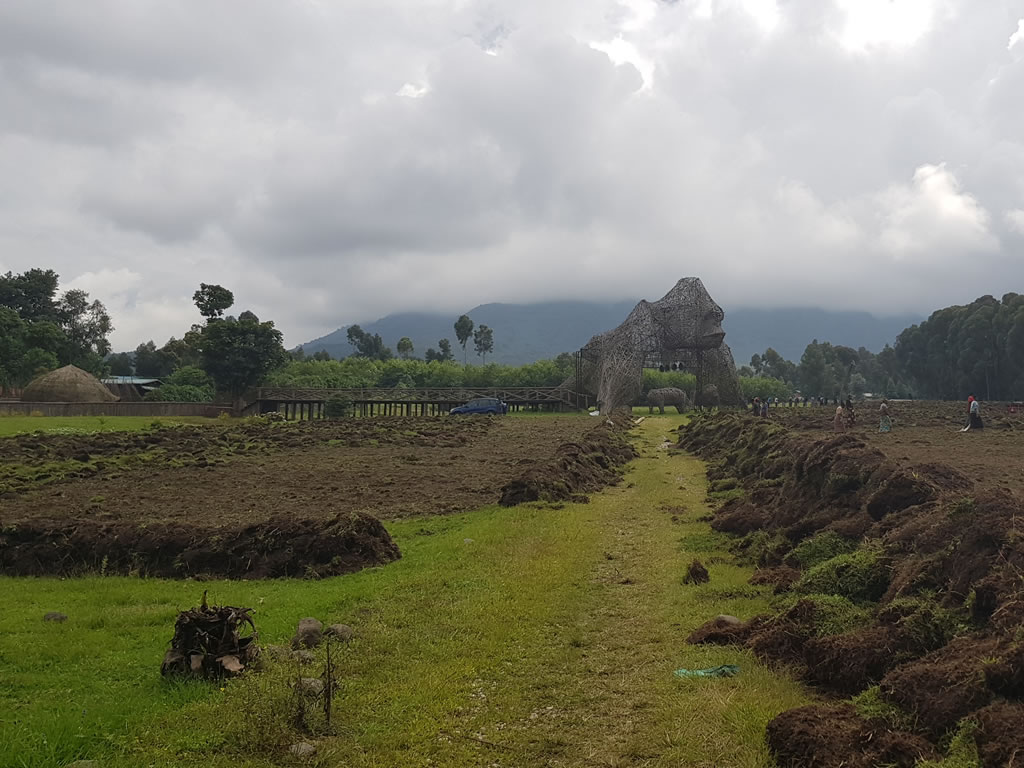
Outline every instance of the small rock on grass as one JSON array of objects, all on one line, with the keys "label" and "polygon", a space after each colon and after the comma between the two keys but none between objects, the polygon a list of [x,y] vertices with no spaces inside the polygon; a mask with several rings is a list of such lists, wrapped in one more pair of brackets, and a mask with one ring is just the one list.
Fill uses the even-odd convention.
[{"label": "small rock on grass", "polygon": [[289,746],[289,753],[301,759],[309,759],[316,755],[317,749],[315,745],[308,742],[300,742]]},{"label": "small rock on grass", "polygon": [[321,622],[314,618],[309,617],[301,619],[298,623],[296,634],[291,641],[291,645],[294,650],[302,647],[309,648],[313,648],[318,647],[322,639],[322,634],[323,626]]},{"label": "small rock on grass", "polygon": [[312,664],[316,659],[315,654],[310,651],[302,650],[292,651],[290,655],[291,659],[301,664]]},{"label": "small rock on grass", "polygon": [[43,621],[52,622],[56,622],[61,623],[66,621],[68,617],[64,614],[60,612],[47,612],[43,617]]},{"label": "small rock on grass", "polygon": [[301,678],[296,684],[296,688],[301,695],[310,698],[317,698],[323,694],[325,686],[323,681],[318,678]]},{"label": "small rock on grass", "polygon": [[67,765],[66,768],[99,768],[99,763],[95,760],[77,760]]},{"label": "small rock on grass", "polygon": [[287,659],[292,655],[288,648],[278,645],[268,645],[263,648],[263,653],[269,658],[275,661],[283,661]]},{"label": "small rock on grass", "polygon": [[350,626],[343,624],[333,624],[326,629],[324,634],[335,638],[343,642],[349,642],[354,636],[354,631]]}]

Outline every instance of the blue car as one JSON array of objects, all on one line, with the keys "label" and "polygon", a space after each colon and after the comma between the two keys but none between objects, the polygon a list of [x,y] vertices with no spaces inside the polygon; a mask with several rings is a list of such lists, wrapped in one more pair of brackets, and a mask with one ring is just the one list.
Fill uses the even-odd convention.
[{"label": "blue car", "polygon": [[450,415],[465,414],[506,414],[508,411],[508,404],[496,398],[478,398],[470,401],[463,405],[454,408],[450,410]]}]

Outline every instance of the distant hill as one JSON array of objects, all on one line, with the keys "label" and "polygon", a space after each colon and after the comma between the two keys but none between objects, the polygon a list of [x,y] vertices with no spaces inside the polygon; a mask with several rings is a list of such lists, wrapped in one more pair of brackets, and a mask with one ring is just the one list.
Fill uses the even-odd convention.
[{"label": "distant hill", "polygon": [[[798,363],[807,344],[814,339],[878,352],[905,328],[924,319],[917,315],[880,318],[865,312],[831,312],[826,309],[726,309],[726,341],[732,349],[738,366],[749,363],[751,356],[772,347],[786,358]],[[493,329],[495,347],[488,361],[516,365],[577,350],[596,334],[613,328],[622,322],[637,301],[606,303],[564,301],[525,305],[496,303],[477,306],[467,312],[477,325],[485,324]],[[408,336],[413,342],[416,356],[421,358],[429,347],[437,348],[439,338],[449,338],[459,361],[464,355],[456,341],[453,326],[458,314],[399,313],[359,325],[369,334],[379,334],[393,350],[401,337]],[[308,355],[323,349],[337,359],[352,353],[346,334],[347,326],[302,345]],[[467,345],[468,360],[479,363],[470,341]]]}]

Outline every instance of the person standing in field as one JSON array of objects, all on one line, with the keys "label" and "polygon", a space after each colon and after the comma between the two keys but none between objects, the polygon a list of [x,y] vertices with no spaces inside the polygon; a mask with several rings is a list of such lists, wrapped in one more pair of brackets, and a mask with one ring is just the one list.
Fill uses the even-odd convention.
[{"label": "person standing in field", "polygon": [[980,415],[980,402],[971,395],[969,399],[969,407],[968,424],[964,431],[983,429],[984,425]]},{"label": "person standing in field", "polygon": [[843,408],[840,404],[836,409],[834,419],[834,430],[837,434],[846,431],[844,420],[844,415]]},{"label": "person standing in field", "polygon": [[880,415],[880,420],[879,433],[887,433],[891,431],[892,425],[891,417],[889,416],[887,400],[883,398],[879,409]]}]

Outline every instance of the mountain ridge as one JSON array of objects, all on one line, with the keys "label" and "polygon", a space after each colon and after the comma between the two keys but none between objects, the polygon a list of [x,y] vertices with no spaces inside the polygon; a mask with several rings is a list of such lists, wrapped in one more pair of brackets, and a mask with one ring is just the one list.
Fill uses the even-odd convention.
[{"label": "mountain ridge", "polygon": [[[913,314],[879,317],[863,311],[833,311],[817,308],[791,308],[769,309],[738,308],[725,313],[726,342],[731,348],[738,366],[748,363],[752,355],[771,347],[787,359],[798,362],[807,344],[814,340],[879,351],[909,325],[922,322],[925,316]],[[519,365],[577,350],[594,335],[613,328],[622,322],[635,305],[635,301],[604,302],[553,301],[531,304],[494,303],[479,305],[466,312],[477,326],[485,324],[494,330],[494,351],[487,359],[494,362]],[[479,361],[470,339],[464,352],[456,340],[453,325],[459,314],[410,312],[391,314],[371,322],[357,324],[367,333],[380,334],[385,344],[394,350],[399,339],[406,335],[413,341],[415,357],[422,357],[429,347],[437,348],[439,339],[449,338],[457,360]],[[347,325],[300,345],[308,355],[323,349],[336,358],[348,356],[353,350],[346,336]]]}]

